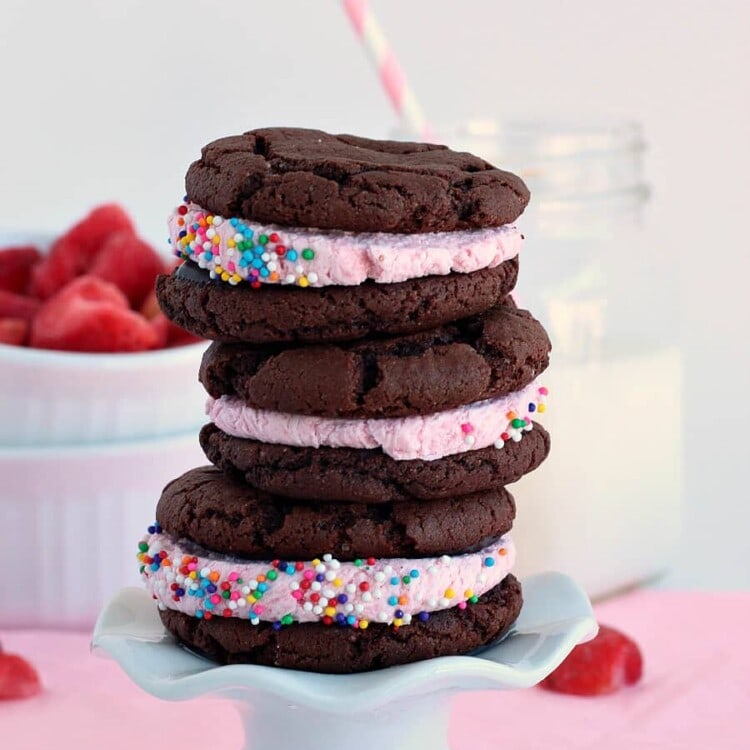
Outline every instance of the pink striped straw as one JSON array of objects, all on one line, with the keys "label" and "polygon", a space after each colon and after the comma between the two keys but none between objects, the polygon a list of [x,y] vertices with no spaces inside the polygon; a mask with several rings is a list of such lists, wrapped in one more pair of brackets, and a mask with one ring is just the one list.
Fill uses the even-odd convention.
[{"label": "pink striped straw", "polygon": [[433,137],[433,131],[424,116],[423,111],[410,86],[395,54],[386,40],[381,27],[371,10],[367,0],[343,0],[343,4],[360,42],[364,47],[377,70],[382,84],[396,112],[406,126],[420,137],[428,140]]}]

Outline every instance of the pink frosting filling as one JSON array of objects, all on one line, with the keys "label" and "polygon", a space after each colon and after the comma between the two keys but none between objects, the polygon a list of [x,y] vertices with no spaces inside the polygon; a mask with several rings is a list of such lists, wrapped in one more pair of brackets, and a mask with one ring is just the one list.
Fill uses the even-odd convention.
[{"label": "pink frosting filling", "polygon": [[[514,224],[496,228],[438,233],[416,234],[358,233],[260,225],[243,219],[239,225],[232,219],[212,215],[195,204],[188,204],[177,208],[168,219],[170,242],[177,252],[230,283],[253,279],[259,283],[298,284],[302,286],[357,285],[369,280],[381,283],[393,283],[431,275],[445,275],[452,272],[467,273],[496,266],[518,255],[523,243],[523,236]],[[268,251],[259,258],[247,248],[245,257],[235,242],[256,246],[260,236],[279,238],[262,246]],[[305,249],[312,249],[312,258],[306,259],[302,254]],[[283,251],[293,247],[295,251],[289,257]],[[255,268],[259,274],[250,278]]]},{"label": "pink frosting filling", "polygon": [[162,532],[147,535],[141,544],[139,558],[143,566],[142,574],[146,587],[162,607],[198,617],[217,616],[246,618],[256,625],[261,621],[280,623],[330,621],[365,628],[369,622],[408,625],[415,616],[426,619],[424,614],[454,607],[463,609],[503,580],[514,564],[515,550],[511,540],[505,536],[477,553],[421,559],[371,559],[340,563],[327,554],[322,559],[305,562],[268,562],[233,560],[175,540]]},{"label": "pink frosting filling", "polygon": [[208,398],[206,410],[208,416],[223,432],[236,437],[252,439],[263,442],[316,448],[321,446],[366,449],[379,449],[396,460],[434,460],[450,455],[494,445],[500,449],[508,439],[519,441],[523,432],[532,429],[531,416],[544,402],[546,391],[536,380],[525,388],[503,397],[474,403],[434,414],[414,417],[381,419],[340,419],[276,412],[248,407],[237,397]]}]

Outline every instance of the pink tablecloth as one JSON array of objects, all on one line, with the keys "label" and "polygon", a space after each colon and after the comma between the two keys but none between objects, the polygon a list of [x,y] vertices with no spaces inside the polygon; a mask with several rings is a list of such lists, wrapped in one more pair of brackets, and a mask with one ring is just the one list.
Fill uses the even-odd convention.
[{"label": "pink tablecloth", "polygon": [[[645,653],[646,675],[642,685],[610,697],[591,699],[554,695],[538,689],[512,693],[476,693],[458,697],[453,704],[451,738],[453,750],[492,750],[518,748],[566,750],[748,750],[750,746],[750,593],[717,594],[644,591],[623,596],[598,607],[599,620],[622,628],[637,639]],[[6,650],[20,652],[32,658],[42,674],[47,689],[43,696],[24,702],[0,703],[0,749],[5,750],[131,750],[136,747],[205,748],[199,737],[217,737],[216,728],[221,726],[222,750],[232,750],[240,745],[240,724],[231,707],[216,702],[164,703],[138,691],[112,662],[90,656],[86,634],[20,631],[0,633]]]}]

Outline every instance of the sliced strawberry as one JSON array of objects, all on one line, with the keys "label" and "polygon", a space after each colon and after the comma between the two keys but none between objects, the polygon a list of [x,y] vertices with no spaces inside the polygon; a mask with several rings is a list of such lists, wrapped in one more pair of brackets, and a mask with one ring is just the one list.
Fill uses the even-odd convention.
[{"label": "sliced strawberry", "polygon": [[0,318],[0,343],[9,345],[22,346],[26,343],[28,336],[30,325],[28,320],[17,318]]},{"label": "sliced strawberry", "polygon": [[558,692],[584,696],[594,696],[615,692],[624,686],[636,684],[642,678],[643,664],[641,652],[636,643],[626,635],[611,627],[601,626],[598,635],[592,640],[576,647],[556,670],[540,683],[541,687]]},{"label": "sliced strawberry", "polygon": [[34,320],[31,332],[31,346],[42,348],[86,352],[130,352],[151,349],[157,346],[159,337],[144,317],[129,310],[127,299],[117,287],[95,277],[82,276],[71,283],[45,303]]},{"label": "sliced strawberry", "polygon": [[17,247],[10,247],[0,250],[0,290],[21,294],[25,293],[29,283],[33,267],[42,261],[42,255],[36,247],[30,246],[21,246]]},{"label": "sliced strawberry", "polygon": [[149,322],[157,337],[158,344],[157,342],[156,348],[166,348],[168,344],[171,322],[160,312],[149,321]]},{"label": "sliced strawberry", "polygon": [[167,346],[170,347],[182,346],[202,342],[204,339],[195,335],[176,325],[170,321],[169,336],[168,334]]},{"label": "sliced strawberry", "polygon": [[47,331],[46,335],[34,337],[32,332],[32,345],[45,348],[83,352],[106,352],[119,353],[143,351],[156,348],[159,342],[158,337],[147,320],[137,313],[113,307],[104,303],[88,303],[81,301],[71,305],[55,327]]},{"label": "sliced strawberry", "polygon": [[110,235],[122,231],[134,233],[134,228],[129,217],[121,207],[115,204],[106,204],[96,208],[86,217],[74,226],[54,243],[45,259],[33,269],[30,289],[32,294],[42,299],[47,299],[60,289],[68,282],[88,269]]},{"label": "sliced strawberry", "polygon": [[5,318],[18,318],[31,321],[41,307],[41,303],[37,300],[24,296],[5,291],[0,290],[0,317]]},{"label": "sliced strawberry", "polygon": [[182,346],[203,341],[200,337],[197,337],[173,323],[163,313],[159,312],[150,321],[152,326],[157,333],[160,341],[158,348]]},{"label": "sliced strawberry", "polygon": [[81,298],[89,302],[101,302],[108,303],[123,309],[128,309],[129,305],[127,298],[115,285],[89,275],[84,275],[72,281],[56,294],[54,298],[43,304],[44,311],[56,305],[58,309],[64,309],[66,303],[70,300]]},{"label": "sliced strawberry", "polygon": [[201,342],[203,339],[192,334],[171,322],[163,313],[160,312],[150,321],[152,326],[157,333],[160,341],[158,348],[181,346]]},{"label": "sliced strawberry", "polygon": [[14,654],[0,653],[0,700],[8,700],[29,698],[39,694],[42,690],[41,680],[35,668],[26,660],[22,657]]},{"label": "sliced strawberry", "polygon": [[154,289],[156,276],[162,272],[165,260],[146,242],[135,236],[129,231],[121,231],[109,236],[88,272],[93,275],[115,284],[128,298],[132,307],[136,309],[140,307],[146,298]]},{"label": "sliced strawberry", "polygon": [[155,288],[153,288],[141,306],[140,313],[149,320],[153,319],[161,313],[156,295]]},{"label": "sliced strawberry", "polygon": [[63,237],[55,241],[47,255],[42,262],[33,268],[29,288],[31,295],[43,300],[49,298],[82,272],[84,266],[81,261],[81,255],[79,247],[74,240]]}]

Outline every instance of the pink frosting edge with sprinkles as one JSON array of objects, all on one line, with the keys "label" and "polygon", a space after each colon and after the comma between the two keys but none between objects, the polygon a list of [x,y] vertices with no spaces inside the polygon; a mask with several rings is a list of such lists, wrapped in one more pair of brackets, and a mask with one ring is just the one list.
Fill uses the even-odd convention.
[{"label": "pink frosting edge with sprinkles", "polygon": [[452,272],[467,273],[495,267],[519,254],[524,238],[516,225],[453,232],[414,234],[358,233],[262,225],[247,220],[215,216],[194,204],[182,204],[168,218],[170,244],[177,256],[192,260],[218,278],[233,284],[248,281],[257,286],[263,283],[275,283],[317,287],[332,285],[358,285],[368,280],[378,283],[394,283],[430,275],[445,275]]},{"label": "pink frosting edge with sprinkles", "polygon": [[140,543],[138,557],[145,586],[162,609],[171,609],[197,618],[230,617],[246,619],[251,623],[270,622],[276,627],[297,623],[321,622],[363,628],[372,622],[400,626],[409,624],[416,618],[426,621],[430,613],[455,607],[462,610],[503,581],[515,563],[515,548],[509,536],[502,537],[477,553],[416,559],[366,559],[341,563],[329,554],[313,561],[244,561],[228,558],[173,539],[156,525]]},{"label": "pink frosting edge with sprinkles", "polygon": [[236,397],[208,398],[206,412],[212,422],[224,432],[235,437],[251,439],[268,443],[317,448],[321,446],[361,449],[380,449],[394,460],[436,460],[447,456],[494,445],[500,450],[508,440],[520,441],[523,433],[532,429],[532,415],[545,409],[546,388],[537,379],[523,389],[499,398],[491,399],[428,415],[400,418],[376,419],[338,419],[271,411],[249,407]]}]

